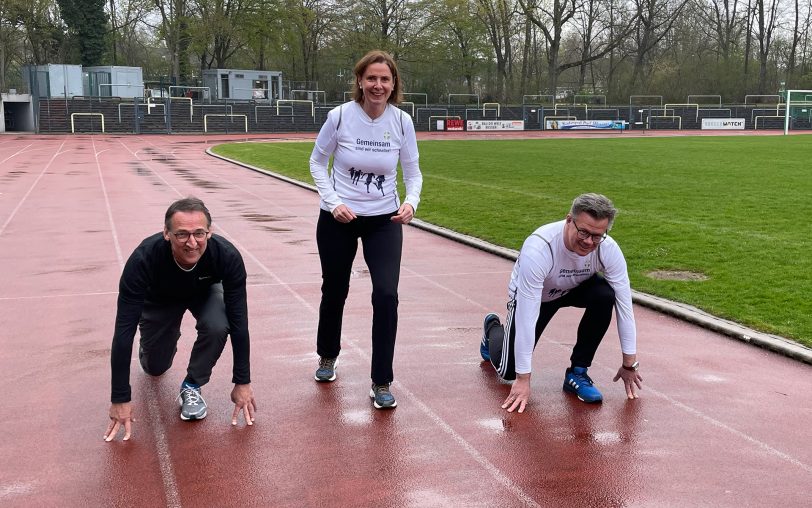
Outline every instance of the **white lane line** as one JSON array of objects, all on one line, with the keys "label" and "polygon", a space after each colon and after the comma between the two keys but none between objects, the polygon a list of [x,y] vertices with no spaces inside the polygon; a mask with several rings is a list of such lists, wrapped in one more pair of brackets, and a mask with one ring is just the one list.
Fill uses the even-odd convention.
[{"label": "white lane line", "polygon": [[169,508],[181,508],[180,498],[176,483],[174,471],[172,465],[172,459],[161,415],[161,411],[154,390],[149,390],[146,402],[148,410],[150,414],[150,421],[156,444],[160,468],[166,496],[166,506]]},{"label": "white lane line", "polygon": [[[485,457],[480,452],[438,415],[426,404],[412,392],[405,387],[402,382],[397,382],[399,388],[410,397],[423,412],[458,444],[459,444],[468,455],[488,472],[492,477],[520,499],[526,506],[541,507],[535,501],[514,482]],[[291,285],[283,283],[282,279],[222,228],[218,224],[218,230],[238,248],[242,254],[251,259],[259,268],[283,287],[299,302],[314,315],[318,316],[318,310],[298,293]],[[353,341],[349,340],[350,345],[367,361],[372,361],[361,348]],[[180,196],[180,192],[153,169],[154,173]]]},{"label": "white lane line", "polygon": [[97,171],[104,199],[107,216],[113,240],[116,256],[120,269],[123,269],[124,265],[124,261],[117,232],[117,229],[113,218],[111,206],[102,171],[100,162],[98,156],[100,152],[96,152],[95,141],[91,138],[92,145],[94,152],[94,159],[97,167]]},{"label": "white lane line", "polygon": [[703,420],[712,425],[729,432],[746,441],[760,448],[765,451],[770,455],[795,465],[799,467],[808,473],[812,473],[812,466],[804,463],[788,454],[781,451],[743,432],[731,427],[708,415],[669,396],[664,393],[646,386],[646,390],[662,398],[678,408]]},{"label": "white lane line", "polygon": [[[477,308],[482,311],[487,311],[489,308],[451,289],[437,281],[436,281],[431,278],[418,273],[411,269],[407,268],[402,268],[402,270],[409,272],[412,277],[418,278],[435,287],[440,289]],[[436,277],[439,275],[432,275],[432,277]]]},{"label": "white lane line", "polygon": [[[499,483],[517,497],[521,502],[523,506],[542,507],[515,482],[490,461],[472,445],[449,424],[400,381],[395,381],[394,384],[414,403],[419,407],[421,411],[455,442]],[[360,357],[367,362],[371,362],[371,358],[357,344],[354,340],[347,341]]]},{"label": "white lane line", "polygon": [[[719,428],[727,431],[757,446],[772,455],[795,465],[812,474],[812,467],[789,455],[741,431],[727,425],[697,409],[680,402],[646,384],[646,392],[650,392],[667,401],[677,408],[698,417]],[[430,284],[456,297],[481,309],[487,310],[487,307],[475,302],[438,282],[408,269],[403,268]],[[569,351],[571,346],[554,341],[542,335],[544,341]],[[613,375],[616,371],[609,367],[598,362],[593,363]]]},{"label": "white lane line", "polygon": [[42,295],[19,296],[13,297],[0,297],[0,301],[36,300],[42,299],[71,298],[91,296],[110,295],[115,295],[119,293],[116,291],[105,291],[101,292],[76,293],[70,294]]},{"label": "white lane line", "polygon": [[[166,497],[166,506],[174,508],[181,507],[180,498],[173,466],[157,396],[153,390],[148,390],[146,399],[148,411],[154,438],[156,442],[157,453]],[[91,136],[92,145],[99,178],[104,198],[108,219],[112,234],[117,258],[120,268],[123,269],[124,263],[116,227],[111,208],[109,197],[104,180],[100,162],[98,157],[101,152],[96,150],[95,142]]]},{"label": "white lane line", "polygon": [[46,173],[56,158],[62,153],[62,149],[67,140],[63,140],[56,152],[52,156],[48,162],[13,210],[10,215],[0,228],[0,235],[2,235],[8,225],[14,218],[21,207],[38,183]]},{"label": "white lane line", "polygon": [[[741,431],[727,425],[711,417],[697,409],[675,400],[661,392],[649,388],[647,391],[654,393],[666,400],[676,407],[693,415],[701,418],[719,428],[727,431],[751,443],[768,452],[769,454],[784,460],[797,466],[808,472],[812,472],[812,466],[808,465],[793,457]],[[487,307],[459,293],[437,281],[431,278],[418,273],[408,268],[404,267],[402,270],[424,280],[428,283],[482,310],[487,310]],[[604,367],[613,373],[615,372],[608,367]],[[436,274],[431,277],[438,277]]]},{"label": "white lane line", "polygon": [[[708,423],[718,428],[728,432],[762,449],[772,456],[780,459],[799,467],[808,473],[812,473],[812,466],[805,463],[788,454],[777,449],[755,438],[744,432],[730,426],[710,416],[702,411],[677,400],[654,388],[647,384],[644,387],[644,393],[650,393],[666,401],[676,408],[703,420]],[[541,340],[566,351],[571,351],[571,345],[565,344],[551,339],[542,335]],[[594,366],[599,366],[610,375],[614,375],[617,370],[598,362],[594,362]]]},{"label": "white lane line", "polygon": [[[499,483],[519,498],[525,506],[540,507],[520,486],[513,481],[483,455],[449,424],[401,382],[396,382],[397,386],[437,425],[455,441],[474,460],[481,466]],[[251,253],[237,242],[234,238],[230,236],[230,241],[253,260],[266,274],[281,282],[280,278]],[[282,286],[298,301],[314,315],[318,316],[318,310],[306,300],[288,283]],[[343,339],[367,362],[371,362],[371,358],[366,353],[354,340]]]},{"label": "white lane line", "polygon": [[0,165],[6,162],[12,158],[18,155],[23,153],[27,148],[31,146],[31,144],[29,144],[19,150],[11,155],[0,161]]},{"label": "white lane line", "polygon": [[[812,467],[785,453],[780,451],[761,441],[743,432],[729,426],[707,415],[699,410],[672,399],[663,393],[653,389],[649,389],[652,393],[656,393],[664,399],[669,401],[676,407],[685,411],[693,415],[698,416],[717,427],[732,433],[768,452],[772,455],[787,461],[807,471],[812,472]],[[412,274],[425,280],[429,283],[481,309],[488,310],[485,306],[473,301],[467,297],[435,281],[430,278],[419,274],[407,268],[401,268]],[[193,161],[186,160],[194,166],[211,174],[212,172],[193,163]],[[283,283],[282,285],[291,292],[295,292],[288,285]],[[606,366],[601,366],[613,373],[616,371]],[[554,342],[547,339],[547,341],[562,347],[569,348]],[[249,191],[245,191],[252,195],[256,195]],[[275,280],[280,280],[274,274]],[[221,178],[222,181],[230,183],[226,180]],[[262,198],[262,201],[271,202]],[[397,383],[403,388],[402,383]],[[307,306],[312,310],[314,308]]]},{"label": "white lane line", "polygon": [[[715,426],[734,434],[768,452],[769,454],[789,462],[803,469],[808,472],[812,472],[812,466],[808,465],[789,455],[743,432],[729,426],[707,415],[701,411],[671,398],[663,393],[647,387],[647,391],[654,393],[666,400],[676,407],[701,418]],[[402,270],[410,273],[413,277],[417,277],[438,288],[482,310],[489,310],[487,307],[455,291],[430,277],[424,276],[406,267],[402,267]],[[613,373],[614,375],[614,371],[608,367],[602,366]],[[432,275],[431,277],[439,277],[439,275]],[[560,344],[547,340],[550,342],[562,346]],[[401,389],[405,389],[400,382]]]}]

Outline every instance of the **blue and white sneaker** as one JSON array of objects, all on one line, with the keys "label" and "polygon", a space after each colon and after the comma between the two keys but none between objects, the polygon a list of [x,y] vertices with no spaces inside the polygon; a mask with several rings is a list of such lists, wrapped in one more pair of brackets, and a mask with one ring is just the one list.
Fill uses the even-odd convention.
[{"label": "blue and white sneaker", "polygon": [[390,391],[390,383],[379,385],[373,384],[370,391],[370,396],[373,400],[374,407],[377,409],[387,409],[396,407],[397,403],[395,398]]},{"label": "blue and white sneaker", "polygon": [[598,389],[594,387],[593,382],[587,373],[588,368],[580,367],[573,367],[567,370],[563,387],[564,391],[575,394],[579,400],[588,403],[597,403],[602,401],[602,395]]},{"label": "blue and white sneaker", "polygon": [[338,362],[338,358],[326,358],[320,357],[319,362],[319,366],[314,376],[316,381],[321,382],[332,382],[337,378],[336,371]]},{"label": "blue and white sneaker", "polygon": [[483,360],[490,361],[488,331],[492,326],[501,325],[500,320],[498,315],[494,313],[490,313],[485,316],[483,324],[483,334],[480,346],[480,353]]}]

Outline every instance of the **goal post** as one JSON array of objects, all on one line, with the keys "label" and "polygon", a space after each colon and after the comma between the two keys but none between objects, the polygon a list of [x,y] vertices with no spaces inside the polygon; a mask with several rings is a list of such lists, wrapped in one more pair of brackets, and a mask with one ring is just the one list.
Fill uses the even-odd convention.
[{"label": "goal post", "polygon": [[785,98],[784,134],[787,135],[789,132],[791,119],[801,120],[805,119],[807,123],[812,124],[812,90],[787,90]]}]

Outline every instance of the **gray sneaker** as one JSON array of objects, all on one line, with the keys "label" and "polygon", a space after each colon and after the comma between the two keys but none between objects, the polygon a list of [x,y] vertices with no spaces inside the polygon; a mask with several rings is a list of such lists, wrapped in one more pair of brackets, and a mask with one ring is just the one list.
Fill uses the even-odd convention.
[{"label": "gray sneaker", "polygon": [[180,417],[183,421],[204,419],[207,414],[207,405],[203,398],[199,387],[192,387],[183,383],[178,399],[181,409]]},{"label": "gray sneaker", "polygon": [[373,400],[375,409],[385,409],[397,407],[397,403],[390,390],[390,383],[386,384],[378,385],[373,384],[370,391],[370,396]]},{"label": "gray sneaker", "polygon": [[336,371],[338,362],[338,358],[326,358],[320,357],[319,366],[315,374],[315,380],[319,382],[333,382],[336,378]]}]

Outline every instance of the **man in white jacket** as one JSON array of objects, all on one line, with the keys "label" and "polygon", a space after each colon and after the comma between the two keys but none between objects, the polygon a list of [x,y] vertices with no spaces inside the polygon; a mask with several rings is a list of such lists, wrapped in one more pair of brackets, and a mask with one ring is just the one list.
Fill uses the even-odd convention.
[{"label": "man in white jacket", "polygon": [[576,341],[562,388],[588,403],[602,402],[602,396],[587,373],[599,345],[608,328],[615,308],[622,353],[622,363],[613,381],[623,379],[628,399],[637,398],[637,390],[643,387],[636,355],[636,329],[632,306],[631,293],[625,258],[616,242],[608,235],[617,211],[611,201],[603,195],[588,193],[576,197],[565,219],[539,227],[525,241],[513,269],[509,285],[506,321],[504,327],[495,313],[485,316],[480,352],[483,359],[491,362],[500,377],[506,380],[515,380],[501,408],[522,413],[529,401],[532,354],[538,339],[554,314],[562,307],[577,307],[585,309],[577,331]]}]

